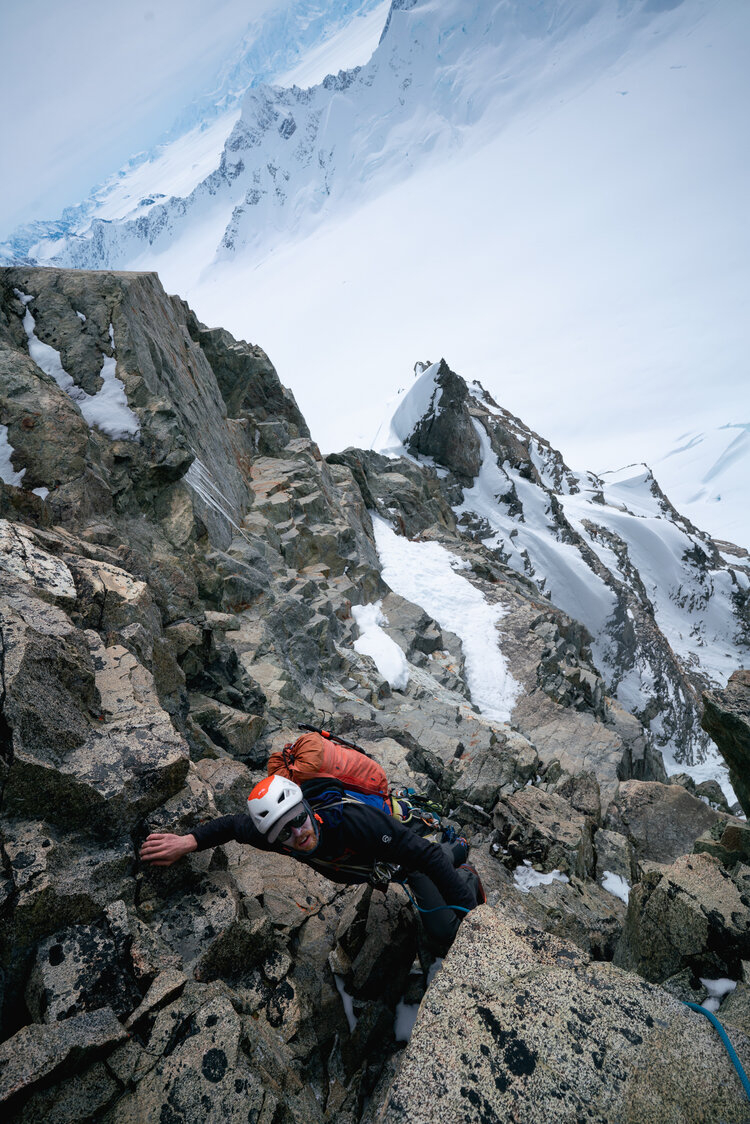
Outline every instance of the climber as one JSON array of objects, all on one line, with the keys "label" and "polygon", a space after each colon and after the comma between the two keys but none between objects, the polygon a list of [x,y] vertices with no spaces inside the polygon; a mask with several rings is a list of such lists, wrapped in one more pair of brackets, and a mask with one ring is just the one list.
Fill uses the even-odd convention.
[{"label": "climber", "polygon": [[436,952],[444,952],[453,940],[463,915],[485,900],[481,879],[467,860],[468,844],[460,836],[452,843],[438,844],[425,839],[380,809],[356,799],[335,782],[305,781],[301,786],[282,776],[272,775],[257,783],[248,797],[248,814],[221,817],[194,827],[189,834],[151,833],[140,849],[141,859],[155,866],[169,866],[187,854],[234,840],[265,850],[286,854],[316,869],[332,881],[349,884],[365,882],[384,890],[390,881],[405,883],[421,916],[428,937]]}]

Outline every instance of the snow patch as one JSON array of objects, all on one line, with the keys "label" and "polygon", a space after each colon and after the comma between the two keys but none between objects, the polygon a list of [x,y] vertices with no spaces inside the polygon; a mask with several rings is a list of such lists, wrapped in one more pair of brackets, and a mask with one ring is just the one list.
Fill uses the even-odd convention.
[{"label": "snow patch", "polygon": [[0,479],[3,483],[13,486],[20,487],[22,479],[26,472],[25,468],[17,472],[13,469],[12,462],[12,455],[14,451],[8,440],[8,428],[4,425],[0,425]]},{"label": "snow patch", "polygon": [[[400,1000],[396,1008],[394,1022],[394,1036],[397,1041],[408,1041],[411,1036],[421,1004],[407,1004]],[[429,968],[426,980],[426,985],[428,988],[435,975],[442,965],[443,961],[441,958],[436,958]]]},{"label": "snow patch", "polygon": [[387,455],[396,456],[405,454],[408,441],[417,426],[425,417],[438,414],[442,390],[436,381],[440,366],[439,361],[420,371],[414,383],[408,390],[397,395],[390,405],[392,412],[388,420],[383,423],[378,431],[372,446],[375,450]]},{"label": "snow patch", "polygon": [[460,572],[463,561],[436,542],[414,542],[397,535],[384,519],[372,512],[373,529],[384,580],[394,592],[420,606],[442,627],[454,633],[461,639],[466,662],[466,679],[473,703],[486,718],[507,723],[521,687],[514,679],[500,649],[497,625],[507,612],[502,606],[488,603],[480,592]]},{"label": "snow patch", "polygon": [[727,978],[711,979],[700,978],[701,983],[709,993],[708,998],[700,1005],[705,1009],[713,1013],[718,1011],[722,1001],[728,994],[735,990],[737,986],[737,982]]},{"label": "snow patch", "polygon": [[345,1014],[349,1027],[350,1033],[353,1033],[357,1024],[357,1018],[354,1013],[352,997],[346,992],[343,977],[338,974],[334,973],[334,979],[338,990],[341,996]]},{"label": "snow patch", "polygon": [[626,904],[629,902],[630,885],[626,879],[610,871],[604,871],[602,876],[601,885],[603,889],[617,897]]},{"label": "snow patch", "polygon": [[536,886],[549,885],[556,881],[566,883],[570,881],[568,876],[557,870],[546,873],[538,872],[534,870],[529,860],[523,860],[523,864],[518,866],[513,873],[515,885],[522,893],[527,893]]},{"label": "snow patch", "polygon": [[396,690],[405,690],[409,679],[409,667],[407,659],[399,646],[381,627],[389,622],[382,611],[382,600],[370,605],[352,606],[352,614],[361,634],[352,646],[356,651],[373,659],[380,675]]},{"label": "snow patch", "polygon": [[[32,359],[75,402],[89,426],[94,426],[111,439],[133,439],[139,434],[140,426],[137,417],[129,407],[123,382],[116,376],[116,360],[114,356],[109,357],[102,353],[102,368],[100,374],[102,385],[95,395],[90,395],[76,383],[70,374],[63,368],[60,352],[39,340],[35,332],[35,320],[28,307],[34,297],[15,290],[16,295],[27,306],[23,323],[27,335],[29,352]],[[114,350],[114,331],[110,323],[109,333],[111,343]]]}]

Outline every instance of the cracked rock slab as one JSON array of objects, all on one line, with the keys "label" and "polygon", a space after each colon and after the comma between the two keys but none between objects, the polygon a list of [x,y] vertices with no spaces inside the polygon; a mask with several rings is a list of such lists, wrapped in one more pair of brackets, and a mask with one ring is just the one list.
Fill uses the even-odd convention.
[{"label": "cracked rock slab", "polygon": [[68,828],[96,826],[122,831],[177,791],[185,779],[189,762],[187,746],[160,705],[151,674],[121,645],[105,648],[96,633],[87,632],[91,662],[101,705],[100,721],[74,707],[75,698],[70,691],[63,700],[75,716],[74,734],[68,731],[68,741],[26,736],[25,724],[19,719],[14,753],[4,797],[6,810],[19,814],[40,814]]},{"label": "cracked rock slab", "polygon": [[22,1096],[44,1081],[60,1078],[94,1060],[97,1055],[113,1048],[127,1038],[127,1033],[110,1008],[103,1008],[50,1025],[33,1024],[23,1028],[0,1046],[0,1104],[15,1111]]},{"label": "cracked rock slab", "polygon": [[104,1119],[109,1124],[141,1124],[145,1121],[200,1121],[204,1124],[245,1124],[250,1119],[272,1124],[278,1102],[272,1092],[265,1091],[259,1077],[246,1062],[240,1044],[242,1032],[241,1022],[228,998],[207,996],[208,1000],[178,1026],[153,1069],[139,1081],[134,1091],[126,1095]]},{"label": "cracked rock slab", "polygon": [[662,981],[688,966],[705,978],[738,978],[742,961],[750,958],[750,868],[739,863],[730,874],[714,856],[701,853],[682,857],[670,866],[651,870],[631,892],[625,927],[615,955],[615,963],[654,981]]},{"label": "cracked rock slab", "polygon": [[[708,1021],[659,988],[604,963],[592,963],[576,948],[524,926],[509,925],[485,905],[466,918],[451,951],[426,994],[400,1068],[378,1118],[381,1124],[447,1124],[512,1120],[519,1124],[573,1124],[584,1119],[595,1124],[640,1124],[645,1120],[669,1124],[694,1124],[711,1119],[737,1124],[747,1119],[746,1096],[721,1043]],[[735,1046],[746,1065],[750,1059],[750,1039],[736,1033]]]},{"label": "cracked rock slab", "polygon": [[40,546],[33,532],[27,527],[0,519],[0,570],[32,586],[38,596],[64,607],[71,607],[76,601],[76,589],[73,576],[64,561],[45,550]]}]

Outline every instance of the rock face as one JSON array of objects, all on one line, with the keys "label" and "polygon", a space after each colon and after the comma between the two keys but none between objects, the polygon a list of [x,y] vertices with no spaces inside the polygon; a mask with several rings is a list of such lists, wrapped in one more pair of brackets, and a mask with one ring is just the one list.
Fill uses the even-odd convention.
[{"label": "rock face", "polygon": [[605,826],[625,836],[631,841],[638,859],[668,864],[692,849],[699,835],[718,827],[724,828],[730,818],[715,811],[679,785],[663,785],[653,782],[627,781],[620,785],[617,796],[608,809]]},{"label": "rock face", "polygon": [[[611,695],[586,628],[542,591],[539,572],[492,545],[461,503],[486,465],[486,441],[519,477],[502,503],[519,514],[531,486],[576,484],[547,447],[440,363],[432,368],[433,409],[415,429],[412,458],[349,449],[324,459],[262,350],[203,325],[152,276],[16,268],[0,272],[0,419],[11,453],[0,491],[0,967],[2,971],[0,1086],[5,1119],[22,1121],[265,1120],[278,1124],[440,1118],[439,1085],[416,1063],[422,1024],[452,1028],[451,963],[475,989],[463,999],[476,1047],[437,1036],[448,1103],[473,1120],[503,1118],[511,1097],[530,1120],[539,1104],[574,1120],[583,1090],[602,1120],[660,1113],[670,1097],[681,1108],[705,1093],[720,1062],[708,1030],[679,1008],[673,993],[703,997],[696,972],[739,977],[750,957],[746,824],[667,780],[646,725]],[[344,888],[283,857],[229,844],[165,869],[140,867],[136,852],[150,830],[186,832],[199,820],[241,811],[271,752],[296,738],[300,722],[331,725],[382,763],[392,783],[426,794],[469,839],[489,904],[467,920],[445,968],[428,990],[414,1045],[404,1053],[394,1041],[394,1013],[401,996],[418,1003],[424,991],[420,926],[402,889]],[[479,709],[462,622],[446,623],[384,582],[371,512],[390,520],[402,537],[445,553],[489,618],[516,685],[510,723]],[[379,602],[386,634],[402,651],[409,682],[398,690],[354,644],[360,638],[351,607]],[[684,1095],[673,1090],[683,1071],[665,1023],[687,1038],[694,1073]],[[543,1020],[555,1025],[560,1057],[548,1071],[540,1064]],[[738,1119],[730,1086],[705,1094],[718,1119]],[[450,461],[448,476],[415,462],[414,455]],[[685,697],[678,724],[691,725],[694,705]],[[639,1026],[629,1030],[618,1014],[627,1007]]]},{"label": "rock face", "polygon": [[750,761],[750,670],[738,670],[731,676],[725,690],[708,692],[703,695],[704,709],[702,721],[703,728],[709,733],[716,743],[729,768],[731,781],[745,815],[750,815],[750,787],[748,780]]},{"label": "rock face", "polygon": [[[422,1004],[416,1026],[399,1071],[377,1119],[385,1124],[516,1119],[519,1123],[593,1121],[602,1124],[648,1120],[699,1121],[714,1119],[739,1122],[746,1118],[745,1094],[719,1039],[706,1020],[661,989],[605,963],[592,963],[574,946],[504,922],[484,906],[468,918]],[[741,1058],[750,1059],[750,1042],[743,1034],[734,1035]]]},{"label": "rock face", "polygon": [[739,978],[740,965],[750,951],[750,896],[750,867],[737,863],[729,873],[713,856],[699,854],[680,858],[666,869],[649,872],[633,891],[623,934],[615,955],[615,962],[652,980],[661,982],[689,967],[697,978]]}]

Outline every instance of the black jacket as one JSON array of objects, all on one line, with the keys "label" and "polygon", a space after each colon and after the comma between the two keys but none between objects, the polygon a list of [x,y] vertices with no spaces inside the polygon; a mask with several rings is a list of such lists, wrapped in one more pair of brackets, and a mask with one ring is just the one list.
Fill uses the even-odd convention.
[{"label": "black jacket", "polygon": [[365,804],[345,802],[335,813],[318,809],[320,840],[315,852],[309,855],[299,853],[278,844],[270,844],[255,828],[248,814],[220,817],[192,829],[199,851],[233,840],[265,850],[287,855],[314,868],[331,880],[347,884],[371,881],[374,865],[381,862],[401,866],[404,877],[417,870],[430,878],[448,905],[471,909],[476,904],[442,847],[423,838],[386,813]]}]

